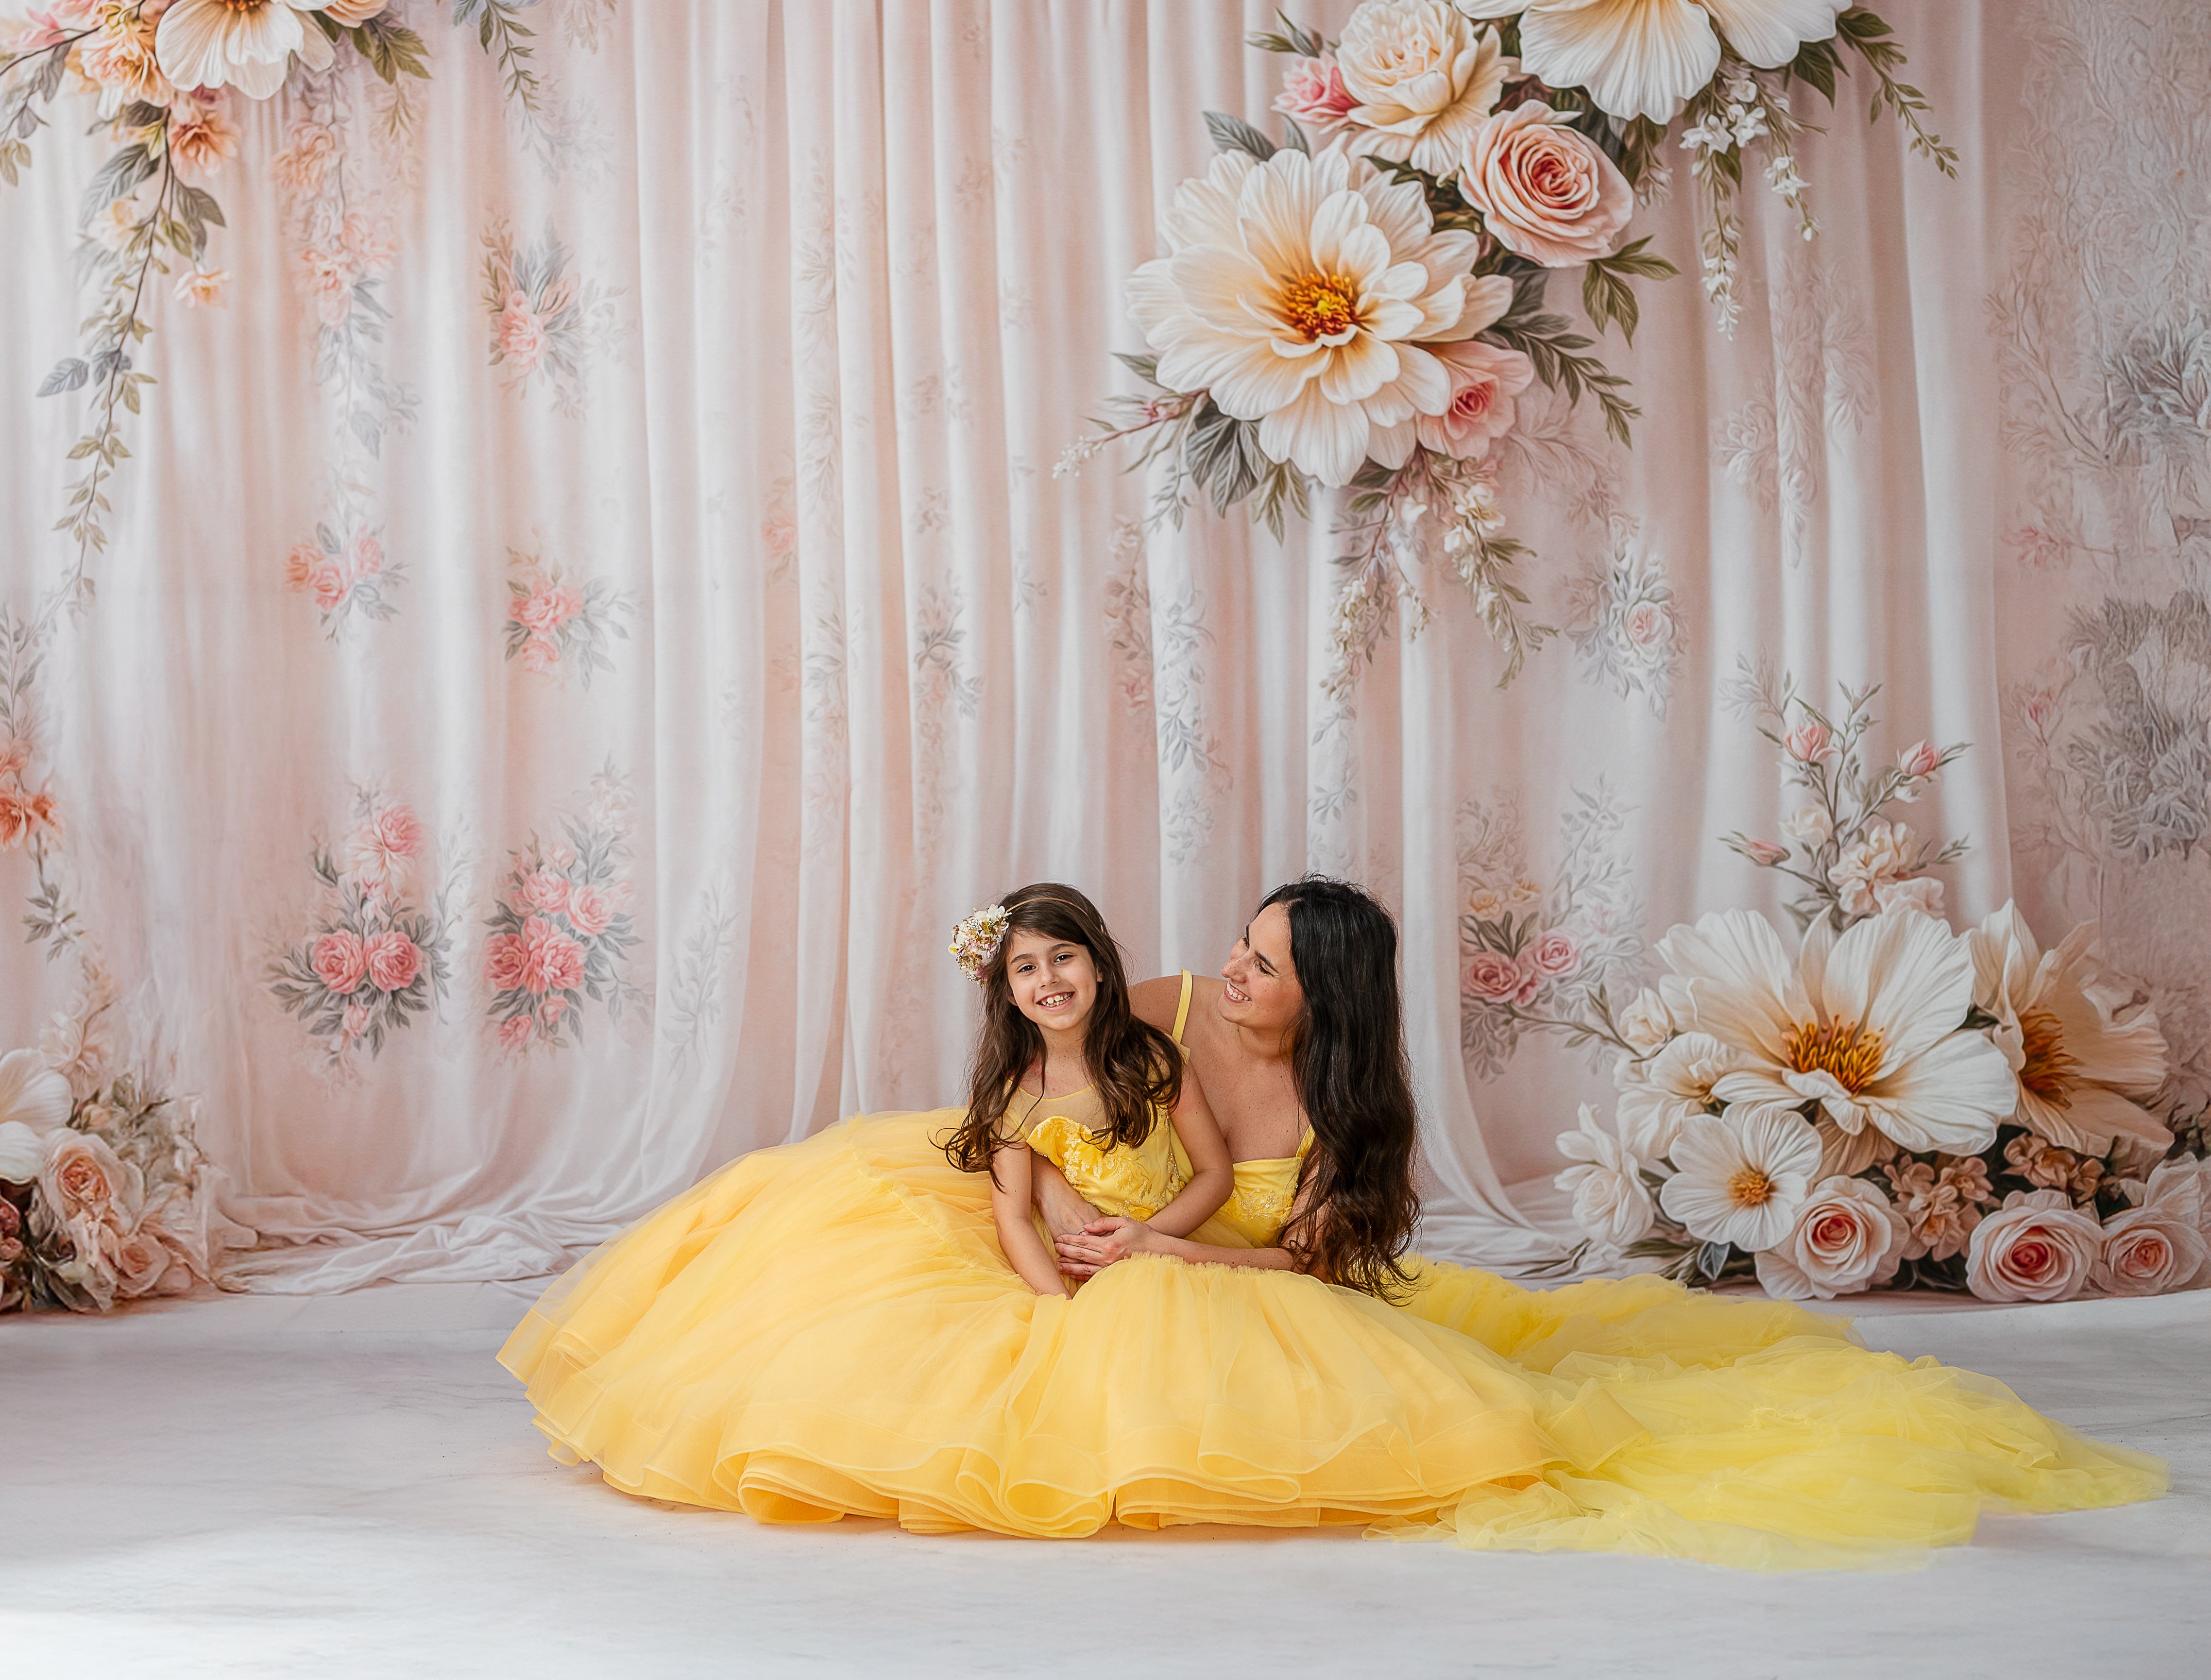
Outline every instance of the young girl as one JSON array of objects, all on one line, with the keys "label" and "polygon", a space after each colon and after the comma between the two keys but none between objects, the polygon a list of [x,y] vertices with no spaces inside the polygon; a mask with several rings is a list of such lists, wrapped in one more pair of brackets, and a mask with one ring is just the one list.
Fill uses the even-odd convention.
[{"label": "young girl", "polygon": [[[1223,1204],[1235,1184],[1228,1151],[1195,1083],[1184,1081],[1181,1052],[1171,1037],[1135,1016],[1118,948],[1093,904],[1075,889],[1049,882],[1025,887],[960,924],[951,951],[984,989],[984,1018],[972,1068],[967,1114],[943,1145],[948,1160],[963,1171],[990,1174],[992,1216],[1006,1259],[1039,1295],[1068,1293],[1047,1235],[1032,1214],[1033,1161],[1047,1159],[1091,1204],[1173,1238],[1189,1235]],[[1185,1178],[1173,1144],[1178,1137],[1190,1171]]]}]

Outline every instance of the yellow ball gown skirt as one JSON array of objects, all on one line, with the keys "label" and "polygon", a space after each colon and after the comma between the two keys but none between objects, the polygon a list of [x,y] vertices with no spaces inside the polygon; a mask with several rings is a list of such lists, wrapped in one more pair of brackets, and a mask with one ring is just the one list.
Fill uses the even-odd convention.
[{"label": "yellow ball gown skirt", "polygon": [[[937,1148],[960,1110],[853,1119],[799,1144],[750,1154],[655,1212],[554,1283],[500,1355],[524,1383],[557,1459],[591,1463],[618,1489],[784,1522],[893,1518],[911,1529],[1069,1537],[1121,1524],[1357,1525],[1476,1548],[1626,1551],[1771,1568],[1885,1563],[1970,1538],[1980,1511],[2084,1509],[2155,1496],[2166,1484],[2158,1460],[2081,1437],[1984,1377],[1862,1347],[1843,1323],[1786,1304],[1716,1300],[1648,1277],[1530,1291],[1480,1271],[1421,1262],[1411,1297],[1397,1307],[1305,1276],[1141,1257],[1112,1265],[1069,1298],[1036,1296],[1010,1269],[996,1240],[986,1178],[951,1168]],[[1154,1145],[1134,1181],[1124,1150],[1081,1155],[1075,1141],[1103,1119],[1076,1099],[1057,1099],[1030,1133],[1100,1204],[1141,1205],[1169,1154]],[[1271,1244],[1287,1217],[1299,1161],[1239,1162],[1234,1196],[1196,1238],[1226,1246]]]}]

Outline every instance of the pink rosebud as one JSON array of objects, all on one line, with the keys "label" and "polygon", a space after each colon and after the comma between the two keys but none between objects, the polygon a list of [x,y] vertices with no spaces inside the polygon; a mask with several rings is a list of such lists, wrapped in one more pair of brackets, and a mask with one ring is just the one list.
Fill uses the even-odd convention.
[{"label": "pink rosebud", "polygon": [[1358,102],[1347,88],[1332,54],[1314,58],[1297,57],[1285,73],[1283,89],[1274,102],[1273,108],[1294,120],[1324,133],[1345,122]]},{"label": "pink rosebud", "polygon": [[1792,756],[1805,763],[1816,763],[1837,755],[1838,749],[1831,731],[1824,725],[1814,720],[1808,720],[1790,731],[1784,738],[1784,747]]},{"label": "pink rosebud", "polygon": [[528,1043],[533,1027],[532,1017],[526,1012],[510,1016],[498,1029],[497,1040],[502,1049],[509,1051],[518,1050]]},{"label": "pink rosebud", "polygon": [[403,933],[390,930],[370,939],[366,944],[366,970],[369,979],[379,991],[388,993],[403,992],[414,982],[421,967],[422,954],[419,947]]},{"label": "pink rosebud", "polygon": [[343,604],[351,591],[352,580],[341,561],[333,556],[319,555],[309,569],[307,587],[318,609],[327,613],[335,610]]},{"label": "pink rosebud", "polygon": [[1510,957],[1499,952],[1486,950],[1479,952],[1468,963],[1462,980],[1466,994],[1485,1002],[1499,1003],[1510,1000],[1521,986],[1522,976],[1517,964]]},{"label": "pink rosebud", "polygon": [[606,895],[595,888],[585,886],[575,889],[570,895],[566,912],[571,925],[584,937],[595,937],[604,931],[610,923],[614,913]]},{"label": "pink rosebud", "polygon": [[530,908],[548,914],[559,913],[567,907],[571,889],[570,883],[565,876],[549,868],[537,868],[521,877],[518,895],[520,901]]},{"label": "pink rosebud", "polygon": [[539,1007],[538,1015],[542,1024],[548,1028],[555,1025],[568,1007],[566,997],[555,992],[544,998]]},{"label": "pink rosebud", "polygon": [[1653,647],[1663,642],[1670,632],[1670,616],[1666,608],[1657,601],[1638,601],[1628,611],[1624,621],[1624,629],[1630,642],[1639,648]]},{"label": "pink rosebud", "polygon": [[351,931],[341,930],[324,934],[313,943],[309,964],[318,979],[333,993],[343,997],[356,990],[366,971],[367,961],[362,941]]},{"label": "pink rosebud", "polygon": [[348,1004],[343,1013],[342,1030],[346,1037],[358,1039],[366,1034],[372,1011],[367,1004],[357,1002]]},{"label": "pink rosebud", "polygon": [[1923,739],[1899,755],[1898,772],[1906,779],[1917,781],[1932,780],[1941,767],[1941,755]]},{"label": "pink rosebud", "polygon": [[542,634],[533,634],[525,640],[521,652],[522,662],[525,670],[535,675],[548,675],[558,668],[560,657],[557,644]]},{"label": "pink rosebud", "polygon": [[1760,867],[1772,867],[1785,861],[1790,854],[1788,847],[1764,840],[1753,838],[1741,842],[1743,854]]},{"label": "pink rosebud", "polygon": [[1528,949],[1527,956],[1534,969],[1545,977],[1555,978],[1572,973],[1578,966],[1581,955],[1578,941],[1569,933],[1562,930],[1553,930],[1544,933]]},{"label": "pink rosebud", "polygon": [[518,290],[510,293],[494,324],[494,341],[502,357],[525,375],[534,368],[548,349],[548,338],[538,314],[531,308],[525,294]]}]

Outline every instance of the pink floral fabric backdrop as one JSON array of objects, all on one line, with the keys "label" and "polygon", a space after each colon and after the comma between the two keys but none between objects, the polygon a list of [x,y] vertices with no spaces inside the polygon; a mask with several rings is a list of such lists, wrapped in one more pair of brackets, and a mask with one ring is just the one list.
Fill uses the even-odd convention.
[{"label": "pink floral fabric backdrop", "polygon": [[[526,100],[415,0],[438,73],[395,100],[354,58],[259,106],[224,184],[226,308],[165,306],[95,599],[31,637],[66,557],[54,521],[77,398],[31,396],[80,314],[67,263],[92,146],[48,130],[39,168],[0,197],[0,525],[8,736],[33,740],[65,836],[49,870],[0,852],[0,883],[30,936],[0,952],[0,1039],[27,1044],[94,953],[124,991],[116,1026],[171,1055],[241,1219],[271,1238],[337,1243],[265,1271],[267,1287],[542,1273],[731,1155],[865,1110],[936,1105],[957,1093],[973,999],[942,946],[957,918],[1021,880],[1056,876],[1091,890],[1144,971],[1215,966],[1265,887],[1311,868],[1365,879],[1401,913],[1413,1048],[1427,1113],[1433,1251],[1513,1261],[1560,1250],[1552,1140],[1610,1077],[1560,1023],[1599,981],[1625,997],[1669,925],[1730,904],[1771,908],[1776,881],[1717,842],[1778,822],[1779,766],[1754,725],[1777,684],[1880,686],[1878,744],[1970,741],[1923,804],[1926,833],[1974,841],[1941,875],[1951,909],[1978,916],[2015,892],[2038,921],[2104,917],[2115,960],[2147,981],[2187,1079],[2211,1075],[2211,1025],[2195,953],[2211,913],[2211,479],[2207,16],[2191,0],[1893,0],[1889,14],[1964,165],[1948,182],[1850,112],[1808,144],[1820,240],[1779,201],[1748,194],[1735,333],[1718,337],[1692,278],[1650,289],[1633,349],[1608,347],[1645,407],[1632,452],[1536,391],[1506,446],[1510,506],[1536,549],[1532,615],[1557,631],[1511,684],[1470,603],[1441,579],[1364,660],[1330,634],[1336,582],[1324,517],[1278,541],[1238,521],[1148,528],[1141,478],[1052,469],[1137,337],[1120,300],[1168,193],[1210,155],[1198,112],[1264,112],[1280,64],[1242,45],[1267,4],[543,1]],[[1639,222],[1692,275],[1696,244],[1683,202]]]}]

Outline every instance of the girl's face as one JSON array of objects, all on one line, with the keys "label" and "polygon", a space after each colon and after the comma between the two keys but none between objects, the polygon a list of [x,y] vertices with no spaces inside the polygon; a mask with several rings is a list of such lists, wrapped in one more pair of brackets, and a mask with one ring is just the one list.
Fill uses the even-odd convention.
[{"label": "girl's face", "polygon": [[1095,964],[1087,949],[1079,942],[1054,938],[1039,932],[1015,931],[1008,936],[1006,978],[1013,1000],[1022,1014],[1048,1033],[1079,1033],[1095,1002],[1099,987]]},{"label": "girl's face", "polygon": [[1266,907],[1251,921],[1221,972],[1225,984],[1219,1007],[1221,1018],[1231,1024],[1270,1039],[1289,1031],[1304,1010],[1305,998],[1291,956],[1290,922],[1287,907],[1279,903]]}]

